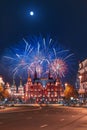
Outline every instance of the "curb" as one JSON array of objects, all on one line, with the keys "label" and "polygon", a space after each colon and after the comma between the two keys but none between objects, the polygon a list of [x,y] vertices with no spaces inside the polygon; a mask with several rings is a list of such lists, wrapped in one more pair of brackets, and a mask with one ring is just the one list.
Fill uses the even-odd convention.
[{"label": "curb", "polygon": [[9,111],[11,110],[7,111],[0,111],[0,115],[2,113],[9,113],[7,114],[12,113],[18,113],[22,112],[26,112],[30,111],[28,112],[34,111],[41,110],[41,107],[39,108],[28,110],[17,110]]}]

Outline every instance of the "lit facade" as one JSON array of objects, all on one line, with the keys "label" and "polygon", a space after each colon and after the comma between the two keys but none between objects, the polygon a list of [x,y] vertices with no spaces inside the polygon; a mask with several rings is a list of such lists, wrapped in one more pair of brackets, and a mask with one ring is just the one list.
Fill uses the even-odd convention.
[{"label": "lit facade", "polygon": [[79,63],[78,76],[79,82],[79,86],[80,86],[78,91],[80,95],[87,97],[87,59],[85,60],[80,63]]},{"label": "lit facade", "polygon": [[33,82],[32,80],[29,76],[26,84],[25,87],[25,95],[24,93],[25,97],[25,101],[27,102],[34,103],[58,103],[58,101],[63,99],[64,95],[64,90],[62,86],[62,84],[59,78],[58,78],[55,80],[51,78],[40,78],[42,79],[35,78]]},{"label": "lit facade", "polygon": [[15,98],[17,97],[24,98],[24,86],[22,84],[22,79],[20,79],[20,86],[19,84],[18,89],[15,83],[15,80],[13,78],[13,84],[10,89],[11,91],[11,96]]},{"label": "lit facade", "polygon": [[55,80],[52,78],[50,78],[50,76],[47,78],[37,78],[37,74],[35,72],[34,79],[32,79],[29,75],[27,81],[27,82],[23,87],[22,83],[22,79],[20,79],[20,84],[18,88],[17,87],[15,84],[15,82],[13,79],[13,85],[11,87],[11,96],[16,97],[20,97],[25,100],[26,103],[58,103],[60,99],[61,100],[62,100],[64,96],[64,87],[63,89],[61,81],[59,77]]}]

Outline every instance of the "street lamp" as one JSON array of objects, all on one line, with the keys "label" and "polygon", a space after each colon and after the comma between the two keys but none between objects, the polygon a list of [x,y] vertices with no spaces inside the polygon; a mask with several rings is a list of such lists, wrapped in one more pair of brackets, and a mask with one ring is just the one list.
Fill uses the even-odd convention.
[{"label": "street lamp", "polygon": [[82,76],[80,74],[79,78],[80,80],[80,84],[81,82]]},{"label": "street lamp", "polygon": [[65,88],[68,84],[69,83],[65,83]]},{"label": "street lamp", "polygon": [[80,75],[79,78],[79,86],[81,89],[81,83],[82,75]]},{"label": "street lamp", "polygon": [[79,76],[80,82],[79,87],[80,85],[79,92],[80,96],[81,94],[82,100],[82,101],[86,98],[84,97],[85,93],[85,89],[84,89],[82,84],[81,83],[82,75]]}]

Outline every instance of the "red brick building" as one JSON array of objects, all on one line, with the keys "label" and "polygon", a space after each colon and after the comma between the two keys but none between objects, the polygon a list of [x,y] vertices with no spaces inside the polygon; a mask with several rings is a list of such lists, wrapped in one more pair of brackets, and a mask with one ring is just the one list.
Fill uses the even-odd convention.
[{"label": "red brick building", "polygon": [[61,100],[63,98],[64,94],[64,87],[63,89],[62,84],[59,77],[55,80],[54,79],[49,77],[50,78],[44,78],[38,79],[36,75],[35,73],[35,77],[33,81],[29,75],[26,85],[24,87],[24,97],[26,102],[33,103],[58,103],[60,99]]}]

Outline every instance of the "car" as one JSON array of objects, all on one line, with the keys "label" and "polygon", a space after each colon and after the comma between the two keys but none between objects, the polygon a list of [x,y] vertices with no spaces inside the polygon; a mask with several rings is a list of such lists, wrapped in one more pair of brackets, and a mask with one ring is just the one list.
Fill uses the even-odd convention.
[{"label": "car", "polygon": [[0,106],[0,109],[5,109],[5,106]]}]

